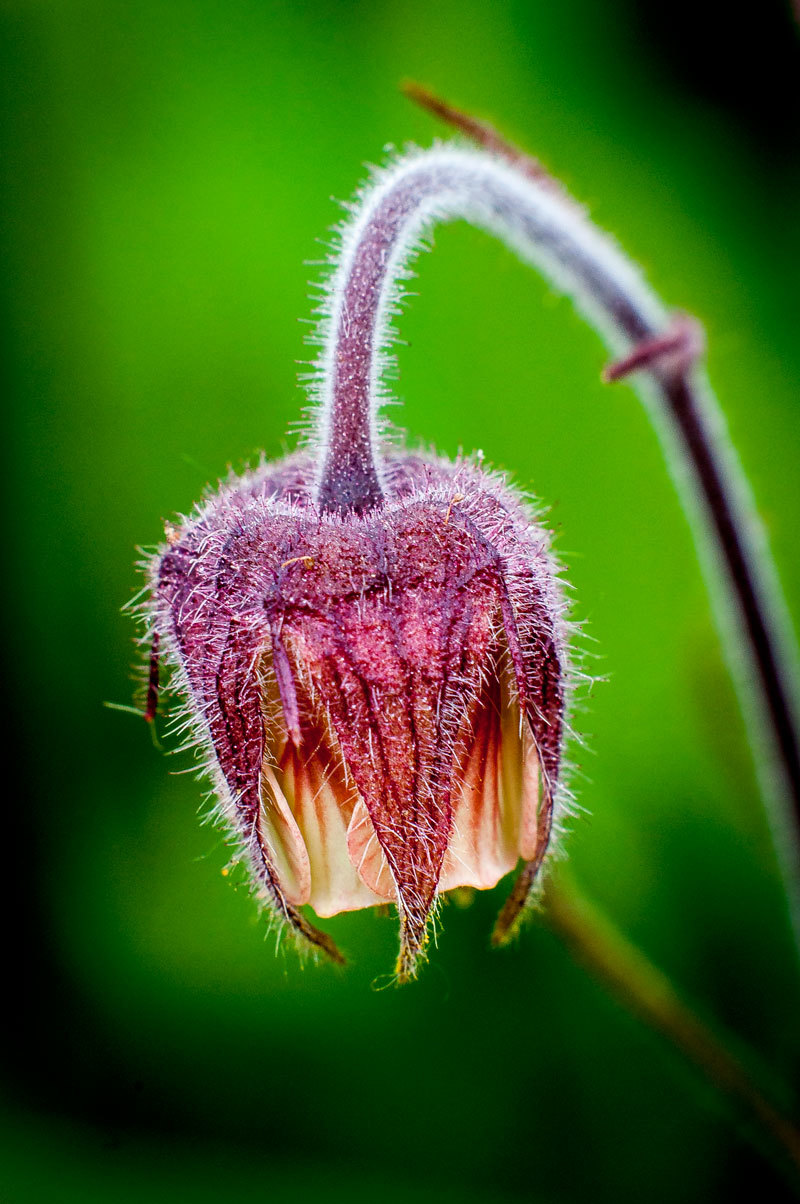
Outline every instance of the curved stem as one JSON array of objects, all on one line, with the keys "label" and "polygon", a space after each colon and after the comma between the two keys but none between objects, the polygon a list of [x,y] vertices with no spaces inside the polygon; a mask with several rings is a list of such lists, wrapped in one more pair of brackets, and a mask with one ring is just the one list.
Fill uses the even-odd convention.
[{"label": "curved stem", "polygon": [[386,397],[383,385],[391,340],[390,320],[399,299],[397,282],[402,279],[423,235],[437,222],[465,218],[509,243],[520,256],[536,264],[576,299],[605,331],[614,350],[625,350],[629,338],[645,339],[659,332],[669,317],[641,277],[609,241],[583,219],[581,213],[550,186],[508,166],[502,160],[468,148],[447,146],[407,155],[376,176],[374,184],[362,193],[351,221],[342,230],[335,271],[324,302],[318,340],[322,344],[314,390],[318,406],[316,439],[321,446],[321,468],[316,501],[323,510],[365,510],[382,502],[378,409]]},{"label": "curved stem", "polygon": [[608,380],[645,367],[637,381],[666,451],[668,463],[690,519],[732,672],[747,720],[765,797],[771,802],[771,822],[796,936],[800,944],[800,747],[793,690],[794,644],[765,540],[713,394],[694,365],[698,346],[685,321],[678,324],[612,240],[597,229],[543,169],[482,125],[413,88],[412,94],[480,143],[480,149],[449,144],[409,153],[375,175],[341,233],[341,247],[322,313],[319,338],[322,345],[314,394],[318,404],[317,438],[321,450],[317,502],[323,510],[364,510],[381,503],[383,491],[378,414],[391,339],[390,319],[399,298],[397,286],[422,238],[436,222],[463,218],[497,236],[568,294],[622,360],[608,372]]},{"label": "curved stem", "polygon": [[765,1096],[724,1040],[693,1012],[676,992],[669,979],[603,915],[574,889],[551,883],[546,892],[546,917],[549,925],[565,942],[579,961],[583,963],[631,1010],[678,1048],[722,1093],[731,1098],[746,1115],[789,1159],[795,1171],[800,1173],[800,1128]]}]

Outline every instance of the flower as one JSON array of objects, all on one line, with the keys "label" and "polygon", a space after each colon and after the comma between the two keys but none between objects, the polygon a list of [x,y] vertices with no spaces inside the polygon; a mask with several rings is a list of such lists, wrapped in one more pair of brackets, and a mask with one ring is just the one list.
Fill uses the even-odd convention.
[{"label": "flower", "polygon": [[425,948],[436,903],[455,887],[489,888],[524,863],[495,931],[498,943],[510,937],[533,893],[564,804],[560,782],[567,674],[562,594],[547,534],[506,479],[483,468],[482,456],[456,461],[400,451],[387,440],[378,420],[392,291],[438,189],[477,188],[473,161],[445,151],[442,166],[412,155],[365,194],[344,231],[331,284],[323,300],[313,428],[305,449],[227,481],[187,519],[168,527],[166,542],[148,563],[151,596],[145,608],[153,644],[147,714],[154,715],[160,655],[172,665],[190,728],[203,748],[220,810],[238,840],[260,899],[306,944],[341,959],[331,939],[308,920],[306,904],[319,916],[392,902],[400,914],[399,980],[410,978]]},{"label": "flower", "polygon": [[430,914],[441,894],[459,886],[491,888],[523,859],[523,900],[548,848],[559,768],[564,704],[564,651],[560,623],[562,607],[545,536],[504,482],[475,464],[400,454],[389,461],[390,490],[383,504],[363,512],[321,513],[313,501],[314,463],[298,453],[227,484],[169,539],[152,564],[153,622],[162,650],[176,666],[192,722],[206,748],[222,811],[239,837],[263,897],[302,937],[336,956],[332,944],[298,910],[308,903],[319,916],[396,901],[401,917],[400,977],[408,977],[425,945]]}]

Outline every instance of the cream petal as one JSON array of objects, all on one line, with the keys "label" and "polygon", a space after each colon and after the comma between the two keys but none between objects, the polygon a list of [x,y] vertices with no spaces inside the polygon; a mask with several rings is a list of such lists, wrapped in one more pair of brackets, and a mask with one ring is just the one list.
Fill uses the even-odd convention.
[{"label": "cream petal", "polygon": [[291,904],[298,906],[309,902],[311,895],[311,867],[305,842],[273,768],[265,762],[262,766],[261,783],[261,806],[259,816],[259,834],[274,867],[283,893]]},{"label": "cream petal", "polygon": [[453,827],[438,886],[439,892],[461,887],[491,888],[507,873],[514,869],[520,857],[530,860],[536,847],[537,819],[540,788],[540,770],[535,745],[527,723],[521,724],[519,708],[505,674],[488,685],[474,709],[471,723],[466,726],[459,743],[460,772],[455,777],[452,795]]},{"label": "cream petal", "polygon": [[377,837],[374,826],[363,800],[359,796],[347,832],[347,846],[349,858],[359,877],[363,882],[382,902],[396,897],[397,891],[385,855]]},{"label": "cream petal", "polygon": [[316,747],[309,755],[305,742],[298,751],[288,743],[280,762],[279,775],[306,848],[310,864],[310,894],[307,900],[319,916],[326,917],[342,912],[371,906],[384,901],[354,869],[348,850],[348,829],[358,796],[345,781],[338,757],[321,737]]},{"label": "cream petal", "polygon": [[320,917],[329,917],[340,912],[368,907],[385,901],[384,896],[375,894],[356,872],[348,854],[347,833],[358,795],[348,782],[335,739],[324,720],[315,720],[308,712],[297,718],[300,725],[299,749],[289,738],[271,658],[267,655],[260,666],[264,715],[265,747],[262,769],[262,834],[287,899],[296,906],[309,903]]}]

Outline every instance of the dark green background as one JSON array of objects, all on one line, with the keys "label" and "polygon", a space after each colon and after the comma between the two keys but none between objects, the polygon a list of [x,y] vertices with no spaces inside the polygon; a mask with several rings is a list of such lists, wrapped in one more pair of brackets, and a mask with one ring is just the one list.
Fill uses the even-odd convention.
[{"label": "dark green background", "polygon": [[[131,699],[132,623],[119,609],[137,586],[134,546],[158,541],[163,518],[191,507],[205,485],[261,448],[276,456],[304,403],[296,382],[318,241],[386,143],[427,142],[441,130],[397,94],[400,77],[416,77],[499,124],[547,162],[640,263],[667,302],[696,314],[708,329],[710,370],[765,520],[791,609],[800,610],[798,457],[799,41],[786,5],[764,5],[737,19],[728,5],[682,0],[665,7],[618,2],[446,3],[86,2],[2,2],[3,368],[11,424],[6,444],[7,762],[4,957],[9,1055],[4,1087],[3,1196],[10,1201],[297,1199],[345,1201],[720,1201],[752,1180],[765,1200],[788,1191],[777,1167],[750,1147],[727,1105],[584,974],[540,920],[510,952],[490,953],[487,935],[505,888],[445,914],[438,946],[418,985],[374,991],[393,959],[395,923],[363,912],[328,923],[353,960],[346,973],[277,955],[246,893],[220,876],[226,857],[220,835],[200,822],[202,792],[183,759],[154,751],[144,724],[101,705]],[[599,384],[605,351],[569,308],[500,246],[461,225],[440,230],[400,322],[399,422],[448,453],[478,446],[548,504],[599,683],[575,720],[589,747],[573,749],[581,806],[568,847],[579,881],[701,1007],[751,1044],[780,1084],[798,1073],[800,981],[749,753],[687,528],[643,410],[629,387]]]}]

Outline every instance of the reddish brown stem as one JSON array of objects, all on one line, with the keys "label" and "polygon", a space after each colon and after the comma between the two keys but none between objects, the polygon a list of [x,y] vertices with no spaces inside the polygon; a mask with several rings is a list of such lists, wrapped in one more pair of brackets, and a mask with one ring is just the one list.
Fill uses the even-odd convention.
[{"label": "reddish brown stem", "polygon": [[796,1176],[800,1169],[800,1127],[766,1096],[755,1082],[740,1058],[731,1052],[731,1040],[724,1038],[696,1014],[677,993],[670,980],[601,913],[572,887],[558,883],[549,885],[545,899],[546,917],[550,927],[563,939],[578,961],[582,963],[630,1010],[666,1038],[751,1121],[790,1162]]}]

